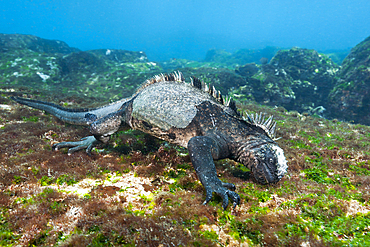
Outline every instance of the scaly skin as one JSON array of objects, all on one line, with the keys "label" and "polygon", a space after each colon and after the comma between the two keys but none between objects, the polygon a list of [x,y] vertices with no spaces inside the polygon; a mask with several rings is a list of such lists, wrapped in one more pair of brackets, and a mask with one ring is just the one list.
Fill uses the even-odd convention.
[{"label": "scaly skin", "polygon": [[274,127],[271,118],[264,122],[261,115],[248,116],[249,121],[240,117],[233,101],[227,101],[213,88],[194,78],[191,84],[185,83],[180,72],[168,75],[158,75],[147,81],[133,96],[96,109],[70,110],[50,103],[14,97],[15,101],[28,106],[46,111],[66,122],[83,125],[89,125],[92,136],[88,136],[77,142],[64,142],[54,145],[54,149],[69,147],[68,154],[85,148],[88,154],[93,147],[101,143],[107,143],[111,135],[124,126],[139,130],[172,143],[188,148],[191,161],[200,180],[206,191],[205,203],[210,201],[214,192],[223,198],[223,209],[227,208],[230,198],[235,206],[240,204],[240,197],[235,191],[235,185],[220,181],[217,175],[214,160],[229,158],[241,163],[250,168],[257,181],[263,184],[278,182],[286,172],[287,166],[283,151],[273,140]]}]

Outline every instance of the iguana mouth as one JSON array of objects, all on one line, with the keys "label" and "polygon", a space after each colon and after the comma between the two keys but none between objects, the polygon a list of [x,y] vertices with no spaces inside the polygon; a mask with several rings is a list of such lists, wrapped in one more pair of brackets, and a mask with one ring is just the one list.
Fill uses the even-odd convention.
[{"label": "iguana mouth", "polygon": [[[262,164],[262,168],[264,172],[263,173],[265,179],[265,183],[262,184],[269,183],[275,183],[279,181],[277,179],[276,181],[275,173],[274,175],[264,162],[260,162],[262,163],[259,163],[261,167]],[[261,169],[260,167],[256,169]]]}]

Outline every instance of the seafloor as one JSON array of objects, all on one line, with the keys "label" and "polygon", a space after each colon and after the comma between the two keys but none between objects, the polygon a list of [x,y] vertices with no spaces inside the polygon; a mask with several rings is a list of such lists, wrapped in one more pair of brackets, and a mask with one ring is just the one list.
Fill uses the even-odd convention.
[{"label": "seafloor", "polygon": [[[21,40],[10,39],[8,46],[3,48],[0,61],[0,246],[370,246],[370,126],[323,118],[313,105],[297,97],[294,104],[301,113],[279,106],[274,107],[274,100],[293,99],[294,93],[287,83],[288,74],[282,71],[302,71],[290,64],[277,72],[265,70],[274,65],[259,66],[261,81],[247,76],[255,68],[256,64],[237,69],[240,76],[232,69],[219,66],[215,63],[174,60],[160,65],[150,61],[140,52],[99,50],[87,52],[76,52],[59,42],[59,53],[50,55],[55,46],[49,47],[52,51],[44,51],[48,46],[41,46],[43,41],[32,36],[24,36]],[[69,108],[93,107],[130,95],[138,84],[158,73],[180,68],[188,79],[190,75],[197,75],[207,82],[211,82],[238,100],[238,108],[254,113],[263,112],[276,118],[278,143],[285,152],[289,167],[287,175],[275,185],[258,185],[246,167],[228,159],[215,162],[221,181],[234,183],[242,199],[240,206],[222,211],[222,199],[216,195],[207,206],[201,205],[205,198],[205,192],[196,175],[186,150],[172,145],[136,131],[120,131],[114,134],[109,144],[93,150],[92,157],[82,151],[67,155],[66,150],[52,151],[52,145],[60,141],[77,140],[90,134],[87,128],[66,124],[43,112],[20,105],[11,100],[9,96],[20,96],[49,101]],[[302,97],[326,99],[327,95],[319,94],[312,84],[333,75],[317,66],[328,66],[328,59],[314,52],[292,49],[288,54],[302,53],[302,68],[314,58],[318,61],[305,75],[311,82],[290,79],[292,83],[303,82],[296,87],[304,92],[317,92],[311,95],[301,93]],[[259,95],[258,88],[271,96]],[[364,117],[352,111],[350,116]],[[24,47],[24,42],[37,45]],[[347,93],[351,100],[358,96]],[[332,98],[339,102],[343,97]],[[62,55],[66,48],[69,55]],[[255,101],[271,105],[263,106]],[[252,85],[245,85],[247,79]],[[275,82],[282,84],[269,85]]]},{"label": "seafloor", "polygon": [[[12,93],[4,91],[1,96],[0,121],[0,145],[1,149],[0,174],[1,233],[0,242],[3,246],[21,245],[38,246],[162,246],[179,245],[210,246],[214,245],[227,246],[251,245],[282,246],[323,246],[360,245],[370,242],[369,232],[370,136],[370,127],[308,116],[278,108],[270,108],[252,104],[240,106],[252,112],[264,112],[274,115],[277,122],[277,136],[282,138],[277,142],[285,151],[289,166],[288,174],[276,185],[258,185],[249,175],[248,170],[239,164],[226,159],[215,163],[221,180],[235,183],[243,202],[234,211],[229,207],[226,211],[222,210],[220,198],[216,197],[206,206],[201,205],[205,195],[203,188],[197,179],[186,151],[135,131],[120,132],[114,135],[110,145],[94,151],[91,157],[84,152],[78,152],[68,156],[65,151],[53,152],[50,147],[56,142],[79,139],[89,134],[87,128],[68,125],[47,114],[12,102],[8,97]],[[75,105],[73,101],[64,103]]]}]

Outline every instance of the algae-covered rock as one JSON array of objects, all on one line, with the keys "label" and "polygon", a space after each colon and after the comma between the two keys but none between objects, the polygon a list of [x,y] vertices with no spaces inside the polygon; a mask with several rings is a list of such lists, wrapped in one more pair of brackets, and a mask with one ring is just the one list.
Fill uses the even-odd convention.
[{"label": "algae-covered rock", "polygon": [[255,63],[249,63],[235,69],[235,72],[240,75],[246,77],[250,77],[254,75],[258,72],[259,68],[258,67]]},{"label": "algae-covered rock", "polygon": [[369,37],[353,48],[348,56],[344,60],[335,85],[329,96],[330,108],[331,116],[338,118],[365,124],[370,124],[370,48],[370,37]]},{"label": "algae-covered rock", "polygon": [[279,70],[284,70],[293,79],[292,88],[295,94],[297,111],[303,105],[312,105],[313,107],[322,106],[327,107],[327,97],[333,86],[335,75],[339,68],[330,58],[325,55],[317,53],[315,50],[311,50],[298,48],[293,48],[287,51],[279,51],[275,57],[271,60],[270,64],[274,65]]},{"label": "algae-covered rock", "polygon": [[11,51],[15,49],[27,49],[31,50],[35,52],[44,53],[57,53],[66,54],[79,51],[79,49],[70,47],[63,41],[43,39],[39,37],[31,35],[13,34],[0,34],[0,52],[4,52]]},{"label": "algae-covered rock", "polygon": [[189,78],[190,76],[194,76],[204,81],[204,82],[213,86],[218,90],[224,95],[227,95],[232,88],[237,88],[246,84],[245,79],[231,70],[226,68],[206,67],[201,67],[199,68],[185,68],[181,70],[185,77],[185,78]]},{"label": "algae-covered rock", "polygon": [[105,65],[104,60],[95,55],[88,52],[81,51],[79,52],[75,52],[65,56],[61,57],[58,61],[60,65],[62,70],[62,74],[65,75],[74,73],[87,72],[92,73],[101,72],[107,69]]},{"label": "algae-covered rock", "polygon": [[96,50],[89,50],[88,52],[98,56],[99,57],[103,59],[107,59],[114,62],[123,63],[128,63],[128,62],[132,63],[141,62],[139,63],[148,62],[148,59],[146,55],[143,51],[137,51],[139,52],[132,51],[113,49],[98,49]]},{"label": "algae-covered rock", "polygon": [[0,84],[1,88],[13,88],[24,89],[29,92],[43,92],[44,95],[56,95],[60,98],[71,97],[81,95],[96,97],[100,99],[100,104],[108,101],[130,96],[141,83],[152,76],[163,71],[158,64],[153,62],[149,62],[147,57],[144,52],[136,52],[132,51],[103,49],[99,50],[83,51],[69,47],[65,42],[42,39],[35,36],[27,35],[0,34]]},{"label": "algae-covered rock", "polygon": [[343,61],[348,55],[350,53],[350,49],[348,48],[349,49],[337,50],[333,49],[327,50],[320,52],[326,55],[334,62],[339,65],[341,65]]},{"label": "algae-covered rock", "polygon": [[295,96],[295,92],[291,88],[293,80],[290,75],[285,72],[284,69],[278,69],[274,66],[270,64],[263,66],[260,72],[252,77],[248,82],[252,84],[253,90],[253,94],[256,100],[261,103],[271,105],[282,105],[288,109],[290,105],[294,105]]},{"label": "algae-covered rock", "polygon": [[205,62],[213,62],[230,66],[238,66],[243,65],[249,63],[265,63],[266,59],[269,60],[275,55],[279,48],[269,46],[262,49],[240,49],[233,53],[227,52],[223,50],[213,49],[208,51],[205,58]]},{"label": "algae-covered rock", "polygon": [[209,62],[215,62],[224,63],[228,63],[228,59],[229,61],[233,53],[228,52],[224,50],[218,49],[211,49],[207,51],[206,56],[204,60],[204,61]]},{"label": "algae-covered rock", "polygon": [[41,54],[28,49],[18,49],[11,52],[2,53],[0,57],[0,83],[2,87],[28,87],[36,89],[46,88],[48,83],[55,82],[53,83],[58,83],[60,79],[60,67],[57,61],[57,56],[45,54]]},{"label": "algae-covered rock", "polygon": [[[252,76],[245,75],[247,83],[252,89],[251,93],[257,102],[265,104],[283,106],[289,110],[296,110],[301,112],[306,111],[311,111],[318,107],[327,107],[326,99],[332,87],[334,78],[339,67],[326,56],[315,52],[317,51],[298,48],[293,48],[289,50],[281,50],[273,57],[269,64],[257,65],[260,67],[259,71]],[[246,86],[234,91],[237,94],[248,94]]]}]

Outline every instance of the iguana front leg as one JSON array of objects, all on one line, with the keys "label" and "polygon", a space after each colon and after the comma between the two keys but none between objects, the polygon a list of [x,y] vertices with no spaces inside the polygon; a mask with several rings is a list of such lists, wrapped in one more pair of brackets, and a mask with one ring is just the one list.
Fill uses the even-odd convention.
[{"label": "iguana front leg", "polygon": [[229,202],[229,197],[233,202],[234,209],[236,205],[240,204],[240,196],[236,192],[232,191],[235,190],[235,185],[230,183],[225,183],[220,180],[217,176],[215,165],[213,160],[218,159],[225,158],[225,154],[220,147],[220,143],[213,138],[206,136],[197,136],[190,139],[188,145],[188,149],[190,156],[191,161],[199,179],[204,187],[206,191],[206,198],[204,204],[208,203],[211,200],[213,192],[221,196],[223,200],[222,208],[226,209]]},{"label": "iguana front leg", "polygon": [[111,113],[104,117],[97,120],[90,125],[90,131],[93,136],[89,136],[81,139],[80,141],[72,142],[63,142],[53,145],[53,150],[57,150],[61,148],[67,147],[69,148],[68,152],[69,156],[72,153],[86,148],[86,151],[90,156],[92,148],[102,143],[107,143],[109,140],[111,135],[117,131],[120,127],[124,119],[122,117],[122,111],[116,111],[118,112]]}]

